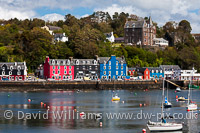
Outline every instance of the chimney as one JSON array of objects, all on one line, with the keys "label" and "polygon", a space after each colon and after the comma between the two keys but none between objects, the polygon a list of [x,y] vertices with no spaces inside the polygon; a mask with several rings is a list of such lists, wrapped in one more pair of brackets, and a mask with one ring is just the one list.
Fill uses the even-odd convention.
[{"label": "chimney", "polygon": [[74,60],[73,59],[73,57],[69,57],[70,61]]},{"label": "chimney", "polygon": [[46,56],[45,63],[49,63],[49,56]]}]

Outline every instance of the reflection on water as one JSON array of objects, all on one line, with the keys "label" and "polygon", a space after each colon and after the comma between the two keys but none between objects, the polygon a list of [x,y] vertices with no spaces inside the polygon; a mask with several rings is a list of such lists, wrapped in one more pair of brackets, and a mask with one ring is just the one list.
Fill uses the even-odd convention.
[{"label": "reflection on water", "polygon": [[[140,91],[118,90],[116,91],[122,100],[118,101],[112,102],[111,98],[112,98],[113,91],[109,90],[103,91],[60,91],[38,92],[30,92],[26,93],[22,92],[0,92],[0,131],[5,132],[141,132],[143,128],[146,128],[147,119],[142,114],[152,113],[155,114],[161,112],[161,90],[144,91]],[[169,96],[168,100],[173,104],[173,108],[169,108],[165,110],[165,113],[183,113],[184,117],[188,114],[185,107],[186,107],[187,103],[176,102],[176,95],[181,96],[187,97],[187,91],[183,91],[180,93],[176,93],[172,90],[169,90]],[[184,132],[196,132],[200,131],[200,119],[183,119],[185,118],[176,120],[176,122],[184,122]],[[110,113],[133,113],[133,117],[128,119],[124,118],[117,120],[116,118],[112,119],[108,117]],[[196,90],[192,97],[193,101],[196,101],[200,107],[200,92]],[[4,116],[5,110],[10,110],[14,113],[12,119],[5,119]],[[151,120],[156,121],[158,117],[152,117]],[[100,119],[96,119],[97,115],[97,112]],[[196,112],[198,117],[200,112]],[[31,102],[28,102],[28,99],[31,99]],[[42,101],[45,104],[41,104]],[[84,112],[83,116],[81,112]]]}]

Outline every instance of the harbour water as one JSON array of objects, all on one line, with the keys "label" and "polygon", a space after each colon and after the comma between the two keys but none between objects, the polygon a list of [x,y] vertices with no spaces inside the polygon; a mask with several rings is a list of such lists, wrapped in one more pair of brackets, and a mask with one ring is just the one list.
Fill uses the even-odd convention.
[{"label": "harbour water", "polygon": [[[67,132],[78,132],[82,133],[95,132],[120,132],[120,133],[124,132],[141,133],[143,129],[147,128],[146,125],[149,118],[153,121],[155,121],[160,118],[161,106],[162,90],[142,90],[138,91],[124,90],[103,90],[99,91],[89,90],[87,91],[55,91],[33,92],[0,92],[0,132],[20,132],[33,133],[46,132],[50,133]],[[187,97],[188,90],[181,91],[181,93],[177,93],[173,90],[169,90],[169,96],[168,100],[173,104],[173,107],[165,110],[166,115],[174,116],[175,120],[166,120],[169,121],[184,122],[184,129],[180,132],[197,133],[200,131],[200,115],[199,111],[192,113],[188,113],[185,108],[187,104],[186,102],[176,102],[176,95]],[[200,108],[200,90],[192,90],[192,100],[196,102]],[[111,101],[113,93],[118,93],[121,99],[119,102],[115,102]],[[98,112],[100,119],[95,117]],[[80,115],[82,111],[85,115]],[[192,114],[193,118],[188,116]]]}]

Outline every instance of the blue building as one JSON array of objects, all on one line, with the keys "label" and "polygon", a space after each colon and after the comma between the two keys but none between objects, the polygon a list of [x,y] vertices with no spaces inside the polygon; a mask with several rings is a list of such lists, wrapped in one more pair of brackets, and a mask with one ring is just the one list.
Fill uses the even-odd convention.
[{"label": "blue building", "polygon": [[110,56],[112,57],[98,57],[98,61],[100,68],[100,79],[107,79],[111,80],[112,78],[112,80],[117,79],[125,79],[127,74],[127,65],[124,57],[117,57],[114,55]]},{"label": "blue building", "polygon": [[148,68],[150,72],[150,78],[159,79],[159,78],[163,78],[164,76],[164,71],[159,67],[148,67]]}]

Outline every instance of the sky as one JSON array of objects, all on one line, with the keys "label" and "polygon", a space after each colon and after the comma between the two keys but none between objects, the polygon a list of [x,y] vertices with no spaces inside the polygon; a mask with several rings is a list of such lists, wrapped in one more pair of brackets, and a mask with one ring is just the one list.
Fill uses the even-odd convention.
[{"label": "sky", "polygon": [[174,21],[179,22],[184,19],[188,20],[191,24],[193,33],[200,33],[200,0],[0,0],[0,19],[3,19],[7,20],[11,18],[25,19],[38,18],[51,21],[64,20],[64,16],[67,14],[71,14],[79,18],[87,16],[91,14],[95,11],[102,11],[109,12],[110,15],[112,15],[116,12],[123,12],[136,15],[142,17],[151,16],[154,22],[157,22],[159,26],[163,26],[166,22],[170,21]]}]

